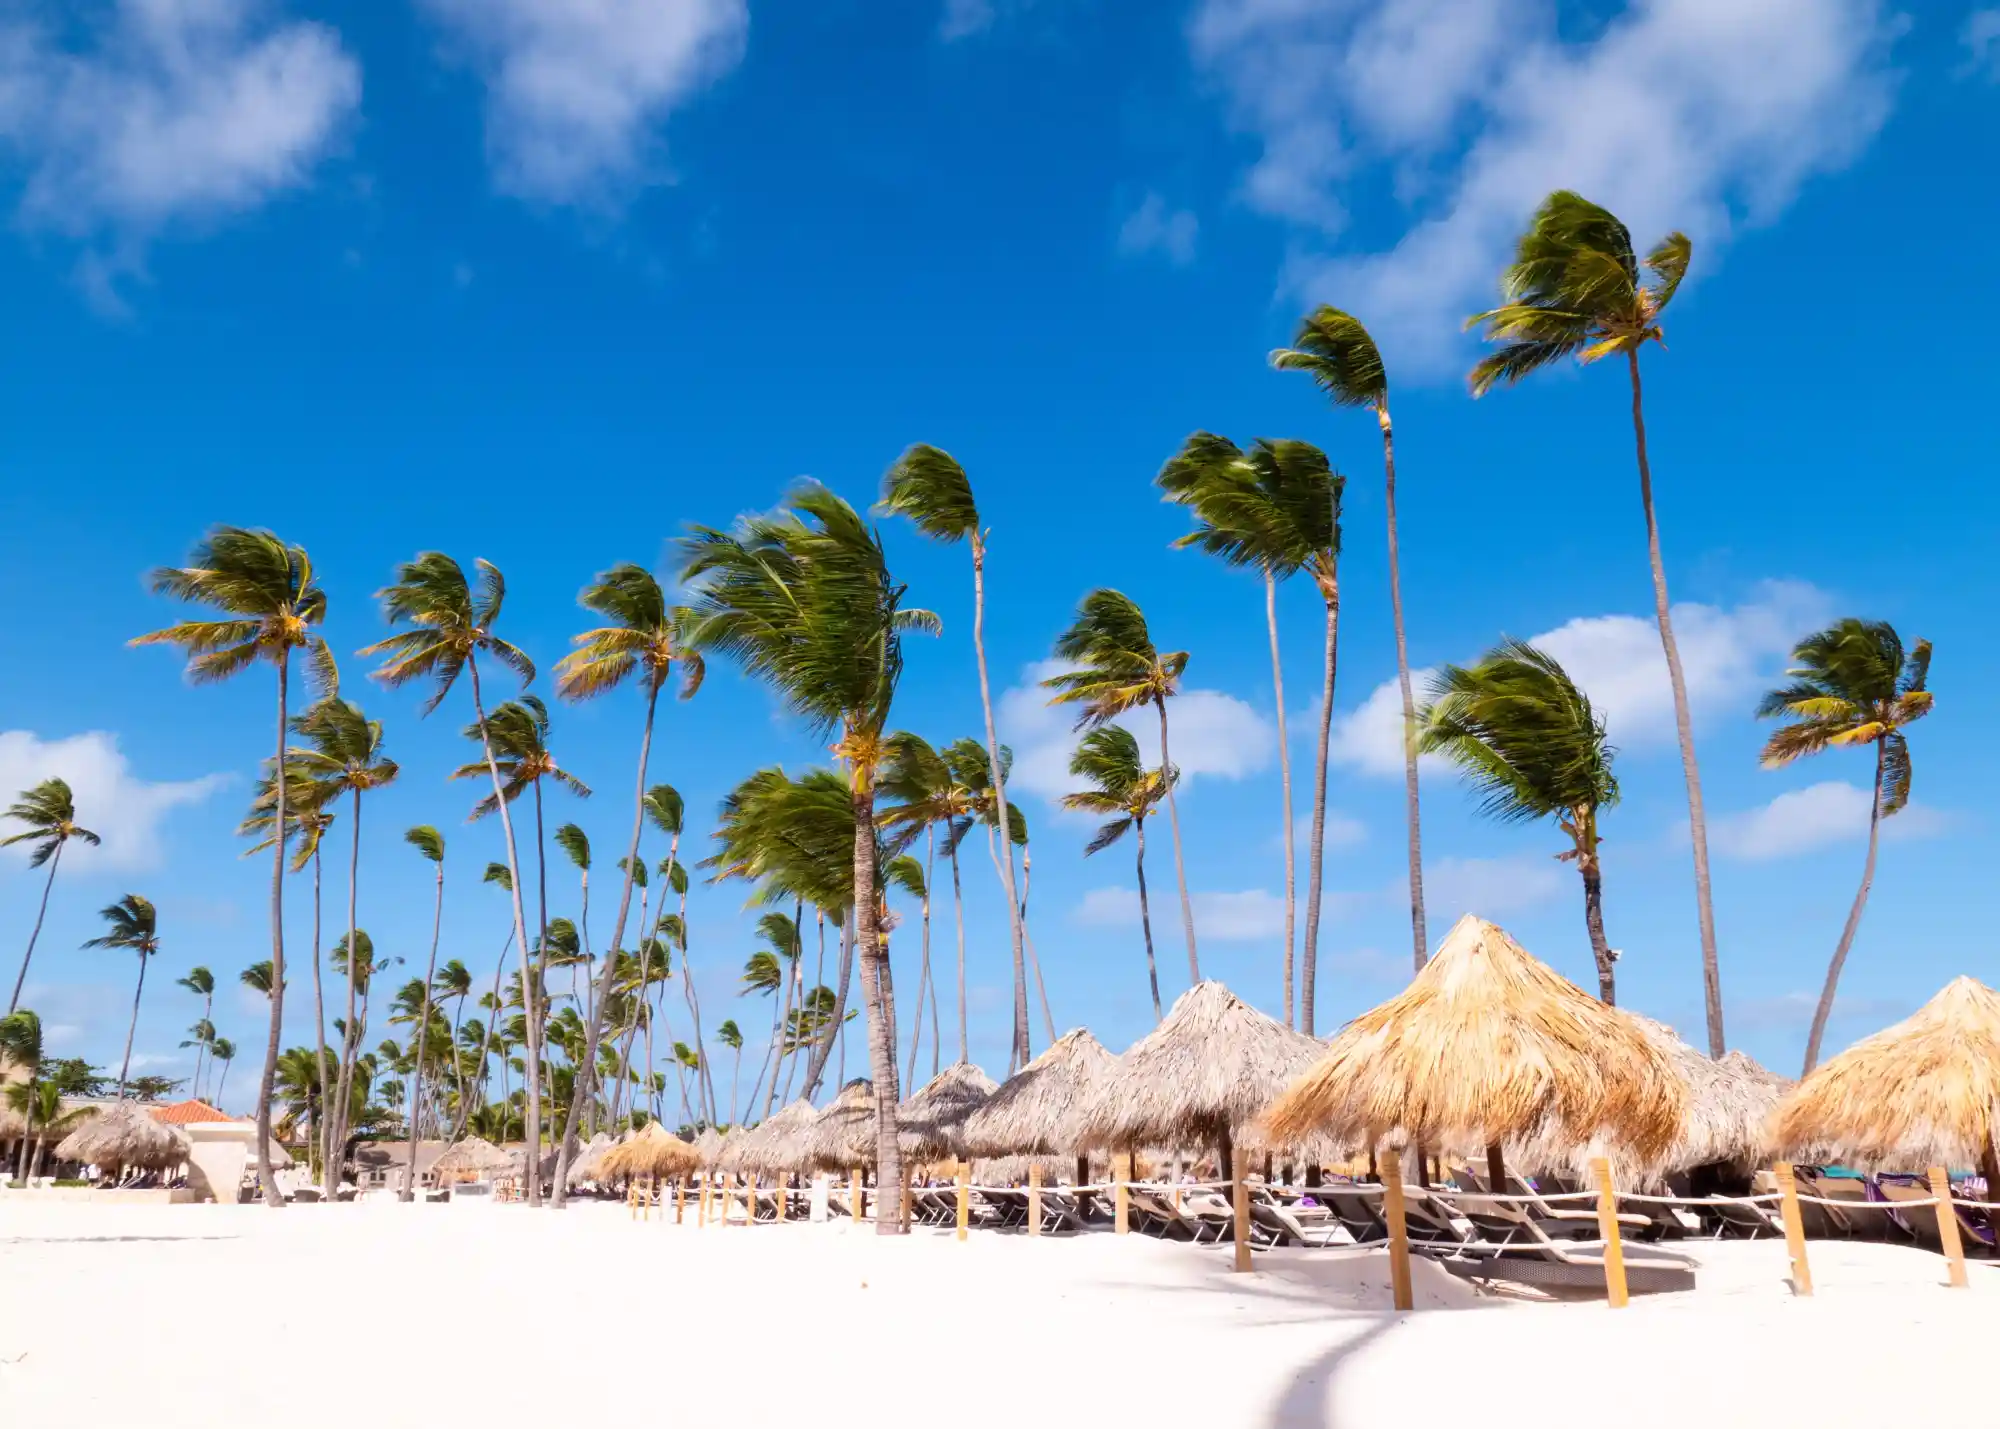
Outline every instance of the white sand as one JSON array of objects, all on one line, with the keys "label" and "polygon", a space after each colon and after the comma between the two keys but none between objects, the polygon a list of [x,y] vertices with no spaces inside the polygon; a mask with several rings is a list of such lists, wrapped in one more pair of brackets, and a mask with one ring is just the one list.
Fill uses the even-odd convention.
[{"label": "white sand", "polygon": [[[1073,1240],[976,1233],[964,1246],[933,1230],[890,1241],[845,1224],[720,1229],[631,1222],[622,1207],[580,1206],[560,1215],[504,1206],[125,1207],[37,1204],[0,1198],[0,1425],[343,1426],[478,1424],[940,1424],[962,1429],[1029,1423],[1202,1425],[1206,1429],[1352,1429],[1419,1424],[1548,1425],[1582,1418],[1628,1429],[1694,1425],[1880,1425],[1916,1414],[1927,1423],[1991,1423],[1991,1381],[1977,1373],[2000,1343],[2000,1275],[1975,1263],[1969,1292],[1943,1289],[1943,1261],[1913,1249],[1814,1242],[1815,1299],[1791,1297],[1783,1242],[1703,1244],[1697,1292],[1635,1299],[1631,1308],[1493,1300],[1419,1262],[1419,1311],[1389,1311],[1386,1255],[1356,1251],[1259,1253],[1257,1274],[1231,1275],[1228,1251],[1101,1234]],[[896,1400],[880,1415],[862,1395],[874,1353],[890,1359]],[[589,1375],[581,1383],[565,1369],[575,1346],[588,1346]]]}]

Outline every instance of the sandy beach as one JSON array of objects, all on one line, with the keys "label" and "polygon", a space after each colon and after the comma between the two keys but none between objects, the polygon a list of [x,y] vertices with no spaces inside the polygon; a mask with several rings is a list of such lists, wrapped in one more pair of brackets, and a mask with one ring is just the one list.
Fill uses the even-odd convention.
[{"label": "sandy beach", "polygon": [[[1231,1274],[1228,1250],[1101,1234],[1068,1239],[923,1231],[891,1241],[849,1224],[706,1228],[631,1221],[622,1206],[580,1205],[560,1215],[499,1206],[183,1207],[24,1206],[17,1196],[0,1204],[0,1423],[414,1425],[503,1416],[510,1422],[569,1423],[585,1403],[591,1422],[772,1422],[790,1395],[801,1417],[832,1423],[914,1423],[943,1413],[959,1429],[1018,1424],[1056,1409],[1077,1424],[1151,1418],[1223,1429],[1327,1429],[1406,1423],[1426,1405],[1501,1423],[1582,1414],[1633,1429],[1691,1424],[1876,1425],[1911,1408],[1910,1377],[1923,1378],[1926,1417],[1977,1423],[1987,1392],[1974,1372],[2000,1333],[2000,1286],[1990,1265],[1973,1264],[1970,1291],[1945,1290],[1943,1261],[1917,1250],[1863,1243],[1813,1243],[1814,1298],[1790,1295],[1782,1240],[1699,1244],[1699,1289],[1610,1311],[1602,1302],[1526,1303],[1484,1295],[1419,1261],[1416,1312],[1392,1312],[1383,1251],[1261,1251],[1251,1276]],[[870,1355],[881,1355],[891,1398],[878,1415],[864,1389]],[[587,1388],[564,1362],[577,1342],[590,1346]]]}]

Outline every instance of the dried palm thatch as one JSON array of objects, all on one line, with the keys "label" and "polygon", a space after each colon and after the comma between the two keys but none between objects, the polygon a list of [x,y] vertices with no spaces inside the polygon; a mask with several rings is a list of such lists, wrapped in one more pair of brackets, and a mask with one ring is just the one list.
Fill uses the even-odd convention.
[{"label": "dried palm thatch", "polygon": [[802,1136],[806,1163],[813,1168],[847,1170],[870,1168],[875,1164],[877,1143],[877,1111],[873,1082],[866,1079],[851,1080],[828,1106],[818,1114]]},{"label": "dried palm thatch", "polygon": [[905,1156],[928,1161],[965,1155],[963,1129],[966,1121],[998,1088],[985,1071],[970,1063],[958,1063],[946,1068],[900,1104],[898,1111],[899,1143]]},{"label": "dried palm thatch", "polygon": [[804,1134],[819,1114],[809,1101],[800,1097],[754,1127],[732,1135],[720,1163],[720,1169],[735,1174],[782,1175],[799,1170],[805,1163]]},{"label": "dried palm thatch", "polygon": [[475,1179],[508,1173],[514,1166],[513,1158],[500,1148],[474,1134],[446,1149],[432,1165],[433,1175],[440,1181],[447,1179]]},{"label": "dried palm thatch", "polygon": [[[1324,1045],[1249,1006],[1218,982],[1202,982],[1181,996],[1157,1028],[1126,1051],[1096,1083],[1080,1119],[1080,1142],[1124,1151],[1150,1148],[1192,1149],[1235,1144],[1276,1096],[1314,1064]],[[1281,1139],[1286,1144],[1316,1136],[1307,1126],[1297,1135]]]},{"label": "dried palm thatch", "polygon": [[566,1187],[573,1188],[584,1182],[597,1180],[597,1161],[617,1143],[608,1133],[600,1132],[590,1138],[580,1150],[568,1170]]},{"label": "dried palm thatch", "polygon": [[191,1146],[180,1131],[156,1120],[139,1104],[124,1100],[104,1110],[69,1135],[56,1146],[56,1159],[93,1164],[108,1176],[128,1168],[158,1170],[187,1161]]},{"label": "dried palm thatch", "polygon": [[718,1166],[723,1152],[729,1138],[712,1127],[705,1127],[694,1139],[692,1144],[699,1156],[701,1166],[713,1168]]},{"label": "dried palm thatch", "polygon": [[668,1132],[659,1123],[650,1123],[635,1135],[603,1152],[598,1161],[596,1173],[599,1180],[647,1176],[663,1178],[690,1174],[704,1166],[698,1147]]},{"label": "dried palm thatch", "polygon": [[1903,1170],[1980,1164],[1991,1183],[2000,1184],[1995,1165],[1995,1106],[2000,1097],[2000,993],[1967,976],[1950,983],[1911,1017],[1860,1042],[1813,1071],[1781,1102],[1773,1119],[1772,1138],[1778,1155],[1796,1159]]},{"label": "dried palm thatch", "polygon": [[973,1156],[1054,1155],[1072,1152],[1081,1142],[1081,1115],[1098,1086],[1116,1064],[1116,1059],[1089,1031],[1080,1028],[1068,1032],[998,1087],[965,1121],[961,1142]]},{"label": "dried palm thatch", "polygon": [[1431,961],[1404,992],[1357,1018],[1332,1039],[1322,1058],[1269,1109],[1264,1123],[1280,1142],[1320,1133],[1335,1141],[1362,1146],[1420,1141],[1434,1147],[1493,1146],[1513,1142],[1625,1152],[1648,1164],[1665,1155],[1681,1131],[1688,1105],[1687,1087],[1667,1055],[1633,1020],[1617,1014],[1535,959],[1496,926],[1469,914],[1452,929]]}]

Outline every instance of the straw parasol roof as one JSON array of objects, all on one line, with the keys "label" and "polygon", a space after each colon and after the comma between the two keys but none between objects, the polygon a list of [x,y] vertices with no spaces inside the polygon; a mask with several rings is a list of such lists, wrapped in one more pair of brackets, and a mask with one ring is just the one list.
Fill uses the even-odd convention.
[{"label": "straw parasol roof", "polygon": [[998,1087],[965,1121],[962,1136],[965,1147],[975,1156],[1050,1155],[1070,1153],[1080,1142],[1080,1116],[1101,1080],[1116,1066],[1116,1058],[1085,1028],[1068,1032]]},{"label": "straw parasol roof", "polygon": [[616,1143],[609,1133],[600,1131],[590,1138],[579,1150],[568,1170],[566,1186],[571,1189],[583,1182],[597,1179],[597,1160]]},{"label": "straw parasol roof", "polygon": [[1435,955],[1404,992],[1357,1018],[1332,1039],[1321,1059],[1271,1107],[1264,1121],[1279,1140],[1320,1132],[1334,1140],[1362,1146],[1416,1140],[1438,1147],[1492,1146],[1514,1141],[1622,1150],[1649,1164],[1666,1153],[1681,1132],[1688,1105],[1688,1087],[1669,1057],[1635,1020],[1612,1011],[1527,953],[1496,925],[1468,914],[1449,933]]},{"label": "straw parasol roof", "polygon": [[963,1130],[966,1119],[998,1089],[995,1083],[983,1070],[969,1063],[958,1063],[946,1068],[900,1104],[898,1111],[899,1144],[904,1155],[921,1160],[934,1160],[965,1155]]},{"label": "straw parasol roof", "polygon": [[635,1135],[603,1152],[596,1165],[595,1174],[600,1179],[639,1176],[669,1177],[693,1173],[705,1164],[698,1147],[672,1134],[653,1121]]},{"label": "straw parasol roof", "polygon": [[505,1175],[514,1169],[514,1159],[500,1148],[474,1134],[444,1150],[432,1164],[431,1169],[435,1177],[441,1180],[448,1176],[479,1178],[494,1175]]},{"label": "straw parasol roof", "polygon": [[1135,1044],[1098,1079],[1080,1116],[1081,1143],[1127,1150],[1161,1147],[1189,1149],[1242,1140],[1264,1108],[1318,1059],[1324,1045],[1249,1006],[1218,982],[1200,982],[1179,998],[1159,1027]]},{"label": "straw parasol roof", "polygon": [[1811,1072],[1780,1104],[1770,1128],[1778,1155],[1900,1170],[1978,1165],[1994,1178],[1995,1105],[2000,1096],[2000,993],[1967,976],[1950,983],[1911,1017],[1860,1042]]},{"label": "straw parasol roof", "polygon": [[877,1130],[874,1086],[871,1080],[858,1079],[849,1082],[803,1133],[803,1149],[807,1163],[812,1167],[845,1170],[871,1168],[876,1160]]},{"label": "straw parasol roof", "polygon": [[56,1148],[56,1159],[94,1164],[109,1174],[126,1168],[161,1169],[186,1161],[191,1151],[186,1137],[174,1128],[155,1119],[147,1110],[135,1102],[125,1101],[110,1106],[65,1138]]},{"label": "straw parasol roof", "polygon": [[724,1152],[720,1169],[737,1174],[761,1174],[782,1175],[798,1170],[805,1162],[804,1137],[819,1113],[808,1100],[800,1097],[754,1127],[732,1135]]}]

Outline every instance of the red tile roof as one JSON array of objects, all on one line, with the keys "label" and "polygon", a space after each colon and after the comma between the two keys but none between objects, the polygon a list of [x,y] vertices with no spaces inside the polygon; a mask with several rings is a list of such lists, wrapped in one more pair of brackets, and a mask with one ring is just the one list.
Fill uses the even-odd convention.
[{"label": "red tile roof", "polygon": [[186,1125],[190,1124],[232,1121],[231,1117],[208,1103],[197,1099],[190,1099],[178,1103],[152,1108],[152,1115],[158,1121],[172,1125]]}]

